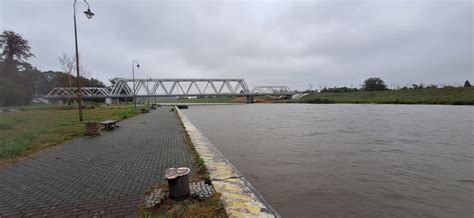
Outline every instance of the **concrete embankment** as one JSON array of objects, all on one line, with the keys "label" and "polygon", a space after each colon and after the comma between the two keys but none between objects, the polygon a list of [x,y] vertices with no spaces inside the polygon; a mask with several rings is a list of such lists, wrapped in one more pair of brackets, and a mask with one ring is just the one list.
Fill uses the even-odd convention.
[{"label": "concrete embankment", "polygon": [[212,143],[203,135],[177,107],[174,108],[177,110],[178,115],[181,119],[184,126],[194,145],[196,150],[204,161],[207,168],[213,185],[216,190],[222,194],[221,197],[224,203],[227,214],[231,217],[280,217],[278,213],[273,209],[242,175],[224,156],[220,151],[216,149]]}]

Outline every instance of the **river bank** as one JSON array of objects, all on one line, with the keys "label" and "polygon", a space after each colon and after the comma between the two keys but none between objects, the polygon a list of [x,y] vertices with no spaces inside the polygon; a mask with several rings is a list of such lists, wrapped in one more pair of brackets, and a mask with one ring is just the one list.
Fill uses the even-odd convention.
[{"label": "river bank", "polygon": [[428,89],[406,90],[371,91],[371,92],[363,91],[336,93],[312,93],[297,99],[291,100],[277,101],[275,102],[296,103],[314,103],[318,104],[343,103],[366,104],[434,104],[457,105],[474,105],[474,87],[468,87],[464,88],[438,88]]}]

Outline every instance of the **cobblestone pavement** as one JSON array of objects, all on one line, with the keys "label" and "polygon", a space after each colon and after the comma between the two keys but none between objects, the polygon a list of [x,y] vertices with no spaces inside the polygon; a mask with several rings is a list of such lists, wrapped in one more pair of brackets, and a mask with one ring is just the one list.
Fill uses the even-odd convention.
[{"label": "cobblestone pavement", "polygon": [[163,175],[165,168],[186,166],[192,168],[192,154],[185,143],[182,129],[179,119],[176,114],[168,111],[169,107],[163,107],[149,113],[132,118],[120,122],[120,128],[106,132],[99,136],[79,138],[65,145],[53,147],[40,152],[36,155],[9,166],[0,170],[0,217],[41,216],[47,215],[51,217],[58,216],[63,217],[82,216],[86,217],[97,216],[137,216],[138,205],[144,201],[146,191],[152,186],[164,181]]}]

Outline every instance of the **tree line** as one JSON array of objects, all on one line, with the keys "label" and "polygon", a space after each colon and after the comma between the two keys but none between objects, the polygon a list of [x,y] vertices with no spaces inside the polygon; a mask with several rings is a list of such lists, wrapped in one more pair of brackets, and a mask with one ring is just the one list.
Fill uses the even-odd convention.
[{"label": "tree line", "polygon": [[[374,78],[369,78],[364,81],[361,88],[351,88],[343,86],[344,87],[335,87],[331,88],[325,87],[319,90],[319,92],[324,93],[335,93],[348,92],[371,91],[383,91],[390,90],[386,84],[384,80],[378,77],[372,77]],[[402,90],[421,89],[444,88],[454,88],[454,86],[445,86],[441,87],[433,84],[427,85],[425,85],[422,83],[418,84],[411,84],[411,86],[405,86],[399,89]],[[471,87],[470,81],[466,80],[464,84],[464,87]],[[314,92],[318,90],[316,90],[307,90],[310,92]]]},{"label": "tree line", "polygon": [[[75,74],[75,68],[74,56],[70,57],[64,53],[59,59],[63,71],[41,71],[31,65],[28,60],[36,56],[31,51],[31,44],[19,34],[10,30],[5,30],[0,35],[0,106],[11,106],[29,104],[34,96],[46,95],[51,90],[55,87],[66,87],[75,86],[78,78],[72,74]],[[79,79],[80,86],[97,87],[106,87],[103,83],[97,79],[80,76]],[[85,75],[85,72],[81,70],[80,75]],[[81,66],[82,70],[85,67]]]}]

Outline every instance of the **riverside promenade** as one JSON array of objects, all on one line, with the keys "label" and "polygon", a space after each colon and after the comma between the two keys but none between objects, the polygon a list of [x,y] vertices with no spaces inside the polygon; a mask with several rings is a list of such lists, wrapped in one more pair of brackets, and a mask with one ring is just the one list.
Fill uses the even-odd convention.
[{"label": "riverside promenade", "polygon": [[146,191],[152,186],[165,182],[163,175],[166,167],[189,167],[193,170],[193,155],[186,144],[179,118],[173,112],[169,112],[169,107],[163,107],[146,114],[140,115],[120,122],[121,127],[111,131],[103,132],[100,136],[79,138],[68,143],[41,151],[35,155],[4,168],[0,169],[0,217],[34,217],[53,216],[66,217],[82,216],[86,217],[99,216],[109,217],[126,216],[136,217],[139,204],[143,203]]}]

